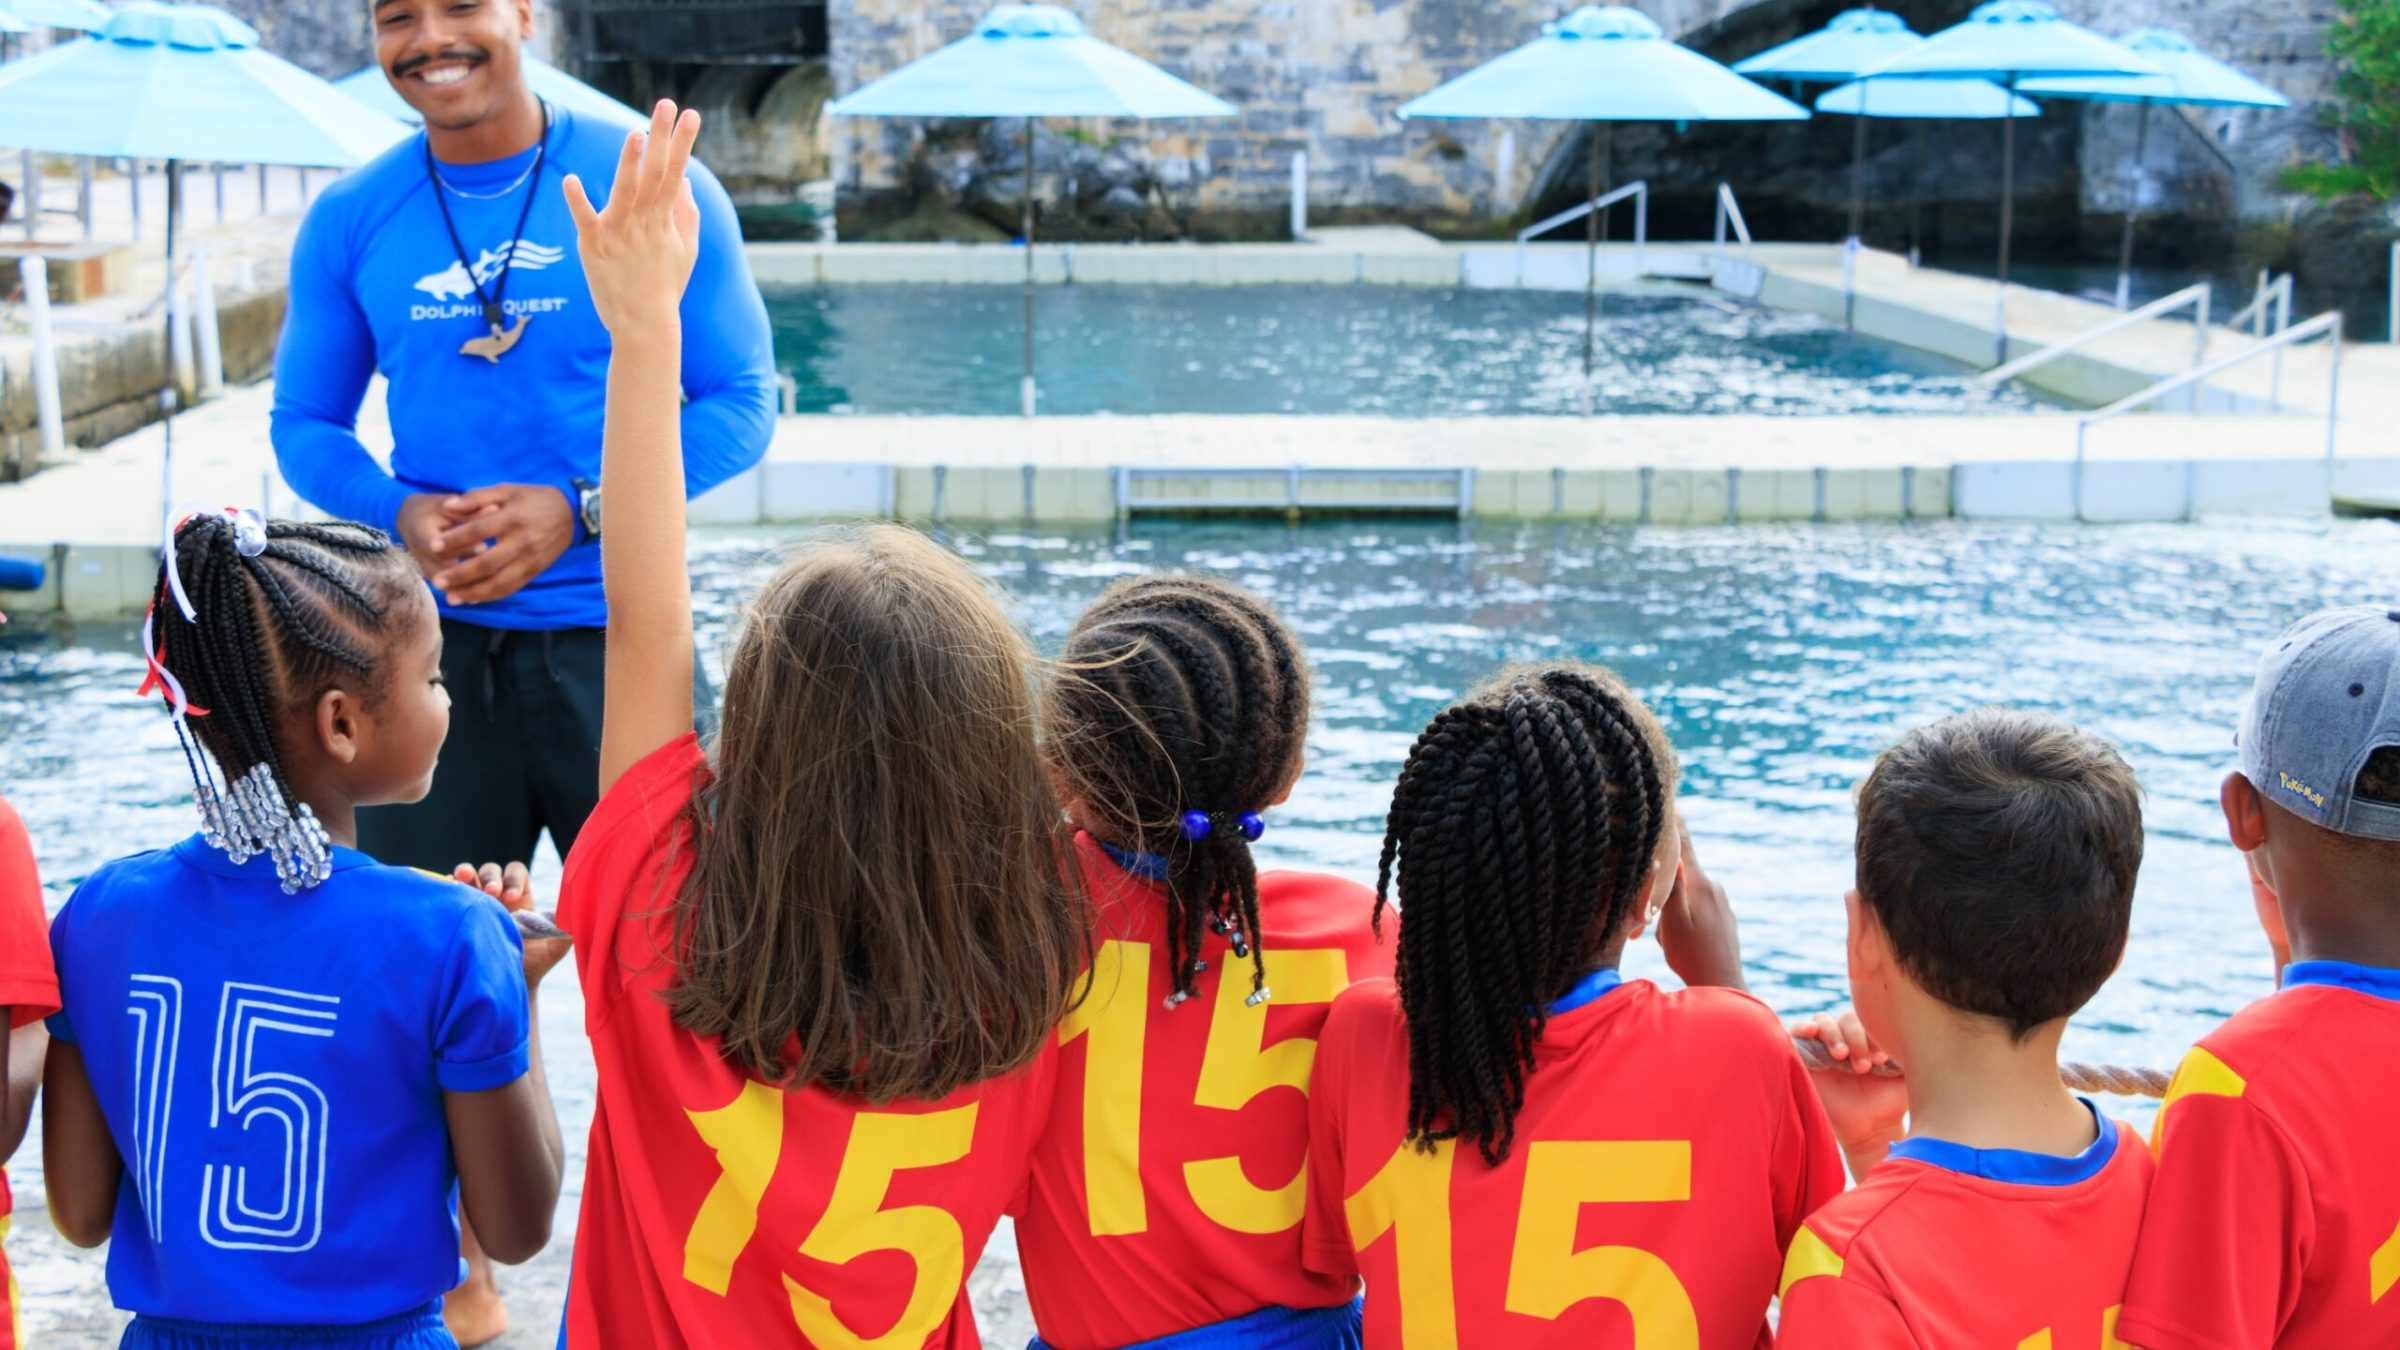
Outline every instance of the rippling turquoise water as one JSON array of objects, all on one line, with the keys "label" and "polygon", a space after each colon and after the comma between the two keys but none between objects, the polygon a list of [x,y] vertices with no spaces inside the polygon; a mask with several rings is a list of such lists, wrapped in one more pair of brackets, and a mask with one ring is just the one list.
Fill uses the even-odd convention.
[{"label": "rippling turquoise water", "polygon": [[[1904,727],[1990,702],[2052,710],[2116,739],[2143,778],[2150,836],[2126,964],[2068,1035],[2071,1057],[2168,1065],[2200,1031],[2269,989],[2269,962],[2251,917],[2242,863],[2223,839],[2214,800],[2258,651],[2291,619],[2326,604],[2400,601],[2400,524],[2327,522],[2105,528],[1957,523],[1676,529],[1426,524],[1144,524],[1130,533],[952,534],[948,540],[1004,588],[1037,638],[1054,645],[1078,609],[1113,578],[1155,568],[1218,571],[1270,595],[1306,639],[1319,681],[1309,771],[1260,846],[1272,861],[1371,877],[1389,784],[1416,731],[1438,707],[1506,662],[1575,657],[1614,664],[1660,711],[1685,761],[1685,809],[1707,863],[1735,899],[1754,988],[1787,1014],[1843,1001],[1841,894],[1849,882],[1850,792],[1874,753]],[[192,827],[189,799],[164,717],[133,696],[140,670],[130,627],[85,627],[70,642],[40,637],[22,615],[0,647],[0,786],[29,820],[56,906],[76,880],[109,856],[174,840]],[[694,557],[703,646],[714,658],[783,533],[702,533]],[[543,996],[545,1036],[577,1181],[592,1084],[573,982],[560,979]],[[20,1195],[38,1195],[38,1151],[30,1141],[12,1169]],[[28,1304],[39,1317],[67,1276],[35,1270]],[[1636,974],[1664,973],[1653,947],[1628,961]],[[1009,1283],[1003,1255],[987,1262],[984,1279]]]},{"label": "rippling turquoise water", "polygon": [[[1108,285],[1040,287],[1037,300],[1037,367],[1045,410],[1054,413],[1348,413],[1414,417],[1483,414],[1568,414],[1580,411],[1584,299],[1579,294],[1370,286],[1173,287]],[[1596,362],[1599,409],[1613,413],[1788,414],[2025,411],[2039,401],[2016,387],[1988,392],[1969,383],[1967,366],[1852,332],[1809,314],[1670,298],[1606,296]],[[801,412],[1015,414],[1023,327],[1021,293],[1012,287],[843,285],[769,290],[778,363],[796,381]]]}]

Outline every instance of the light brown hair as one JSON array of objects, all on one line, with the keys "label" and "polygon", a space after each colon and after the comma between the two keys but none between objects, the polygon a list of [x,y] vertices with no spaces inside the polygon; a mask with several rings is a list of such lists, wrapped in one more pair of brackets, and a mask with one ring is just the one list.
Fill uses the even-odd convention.
[{"label": "light brown hair", "polygon": [[1083,905],[1065,880],[1064,826],[1034,743],[1033,655],[980,580],[961,561],[911,529],[878,525],[827,531],[784,562],[751,605],[728,662],[722,724],[712,752],[713,773],[691,802],[696,862],[675,904],[679,975],[668,999],[680,1027],[722,1040],[724,1055],[747,1072],[787,1086],[818,1084],[881,1104],[897,1098],[935,1099],[1031,1062],[1068,1006],[1087,952]]}]

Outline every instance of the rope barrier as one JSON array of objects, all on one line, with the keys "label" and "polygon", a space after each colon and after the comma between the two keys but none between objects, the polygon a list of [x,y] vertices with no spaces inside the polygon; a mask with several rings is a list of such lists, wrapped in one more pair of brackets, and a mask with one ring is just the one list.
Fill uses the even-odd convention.
[{"label": "rope barrier", "polygon": [[[2164,1099],[2172,1076],[2169,1072],[2152,1068],[2065,1062],[2060,1065],[2061,1081],[2075,1091]],[[1846,1062],[1835,1060],[1823,1042],[1813,1039],[1795,1038],[1794,1043],[1805,1065],[1816,1072],[1847,1068]],[[1896,1077],[1903,1073],[1897,1064],[1887,1064],[1873,1071],[1879,1076]]]}]

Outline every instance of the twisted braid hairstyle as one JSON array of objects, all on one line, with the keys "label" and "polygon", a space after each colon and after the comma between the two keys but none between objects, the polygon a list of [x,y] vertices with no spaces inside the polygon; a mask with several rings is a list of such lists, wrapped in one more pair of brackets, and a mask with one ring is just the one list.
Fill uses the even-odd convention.
[{"label": "twisted braid hairstyle", "polygon": [[[1175,993],[1193,994],[1205,928],[1214,925],[1251,959],[1253,993],[1265,989],[1255,863],[1238,817],[1264,810],[1292,785],[1303,760],[1311,686],[1298,641],[1262,599],[1239,587],[1197,575],[1159,575],[1124,581],[1108,589],[1074,624],[1046,695],[1047,750],[1066,794],[1084,801],[1090,826],[1115,845],[1167,860],[1170,966]],[[1211,828],[1199,841],[1186,838],[1181,819],[1194,810],[1210,818]]]},{"label": "twisted braid hairstyle", "polygon": [[[267,522],[264,552],[245,558],[237,548],[235,522],[222,512],[193,514],[174,533],[173,563],[196,616],[187,622],[173,597],[164,560],[154,585],[152,611],[159,663],[183,686],[198,739],[229,782],[263,764],[287,799],[291,797],[276,736],[286,719],[302,715],[326,689],[350,680],[369,707],[383,694],[388,673],[382,659],[408,593],[424,584],[411,559],[378,530],[350,523]],[[205,777],[186,749],[195,788],[208,795]]]},{"label": "twisted braid hairstyle", "polygon": [[1410,1045],[1409,1137],[1423,1149],[1445,1139],[1471,1139],[1489,1164],[1506,1159],[1548,1007],[1605,958],[1649,886],[1652,861],[1671,817],[1678,764],[1656,719],[1615,674],[1601,668],[1566,665],[1509,671],[1436,716],[1411,749],[1395,789],[1378,876],[1376,919],[1390,903],[1408,915],[1398,940],[1397,974]]}]

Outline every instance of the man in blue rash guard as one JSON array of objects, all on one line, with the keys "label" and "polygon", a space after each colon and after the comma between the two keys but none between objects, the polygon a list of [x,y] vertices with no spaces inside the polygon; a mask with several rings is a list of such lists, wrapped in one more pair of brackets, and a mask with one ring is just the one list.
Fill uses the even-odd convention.
[{"label": "man in blue rash guard", "polygon": [[[532,21],[530,0],[382,0],[373,7],[380,61],[399,93],[426,118],[426,130],[325,191],[303,222],[291,265],[289,310],[277,356],[273,440],[284,477],[315,506],[389,531],[419,559],[440,601],[456,723],[427,802],[362,816],[362,846],[379,860],[446,871],[459,860],[522,860],[546,827],[563,854],[595,799],[604,606],[597,532],[605,526],[598,466],[609,338],[592,309],[560,183],[572,171],[598,196],[611,184],[627,129],[544,104],[525,85],[518,48]],[[767,315],[742,253],[738,226],[723,188],[695,163],[691,176],[704,221],[699,262],[682,310],[686,494],[697,495],[759,461],[773,429],[775,386]],[[371,375],[385,375],[394,447],[388,472],[366,453],[353,428]]]},{"label": "man in blue rash guard", "polygon": [[[380,66],[426,129],[328,189],[307,213],[291,260],[288,313],[277,354],[273,441],[284,478],[316,507],[387,530],[419,560],[439,600],[454,727],[424,802],[360,812],[360,848],[380,861],[447,873],[455,863],[528,859],[545,828],[563,857],[596,801],[606,618],[597,534],[606,526],[599,472],[609,338],[592,307],[561,185],[570,171],[604,201],[628,130],[542,103],[525,84],[519,46],[532,32],[532,0],[370,0]],[[695,496],[758,462],[772,433],[776,391],[768,319],[743,255],[739,227],[724,188],[695,162],[690,175],[703,220],[699,260],[682,306],[685,492]],[[452,1327],[468,1345],[497,1334],[505,1321],[487,1264],[450,1302]],[[360,444],[354,425],[371,376],[383,374],[394,444],[388,472]]]}]

